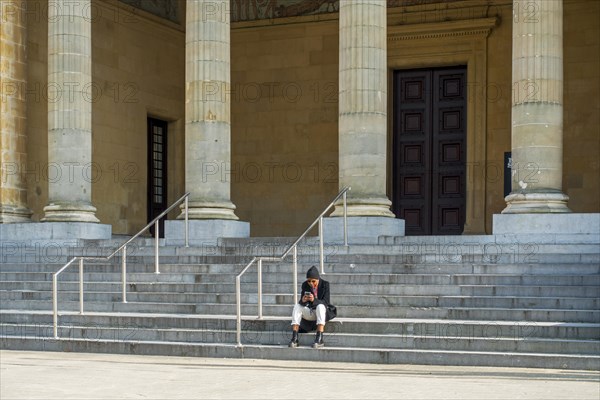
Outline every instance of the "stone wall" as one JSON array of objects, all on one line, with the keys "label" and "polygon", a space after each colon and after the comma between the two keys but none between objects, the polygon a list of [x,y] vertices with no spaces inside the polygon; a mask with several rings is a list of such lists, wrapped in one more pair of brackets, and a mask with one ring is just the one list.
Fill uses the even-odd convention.
[{"label": "stone wall", "polygon": [[[233,23],[231,37],[232,93],[224,94],[232,98],[232,166],[219,166],[224,179],[231,180],[232,201],[241,220],[251,222],[253,236],[298,235],[338,191],[338,112],[337,99],[338,77],[338,28],[337,13],[299,18]],[[134,233],[146,223],[146,116],[169,120],[169,203],[184,192],[184,34],[182,26],[142,12],[131,14],[129,8],[114,0],[93,2],[102,12],[92,24],[94,98],[93,111],[93,203],[101,222],[111,224],[116,234]],[[581,0],[564,0],[565,111],[564,128],[564,191],[571,199],[568,206],[575,212],[598,212],[600,199],[599,170],[600,61],[598,52],[600,3]],[[471,165],[469,171],[484,181],[484,209],[480,218],[487,234],[491,232],[492,215],[504,209],[503,155],[510,147],[512,1],[498,0],[489,7],[469,8],[474,2],[457,2],[467,7],[453,13],[464,19],[497,16],[500,20],[487,39],[487,82],[474,81],[474,85],[486,85],[485,165]],[[27,150],[28,157],[27,200],[35,221],[40,219],[48,199],[48,179],[53,171],[47,166],[47,21],[40,6],[40,15],[30,14],[28,18],[28,65]],[[406,23],[439,22],[453,16],[434,4],[422,4]],[[62,169],[63,180],[68,178],[68,169]]]},{"label": "stone wall", "polygon": [[563,190],[570,198],[568,205],[573,212],[600,212],[600,30],[600,2],[580,0],[564,0],[564,99]]},{"label": "stone wall", "polygon": [[338,27],[337,20],[298,24],[256,27],[242,27],[232,30],[232,170],[232,199],[237,208],[236,212],[240,219],[251,223],[251,235],[256,236],[299,235],[338,192],[338,107],[337,103],[338,73]]}]

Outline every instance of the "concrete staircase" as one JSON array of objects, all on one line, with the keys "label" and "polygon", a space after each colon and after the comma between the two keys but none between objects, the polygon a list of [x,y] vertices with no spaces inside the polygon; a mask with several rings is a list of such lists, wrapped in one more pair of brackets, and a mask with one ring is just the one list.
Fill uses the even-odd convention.
[{"label": "concrete staircase", "polygon": [[[4,252],[0,266],[0,349],[103,352],[195,356],[319,360],[327,361],[533,367],[600,370],[600,243],[596,234],[541,237],[506,235],[487,236],[381,237],[378,245],[327,245],[324,279],[331,281],[333,303],[337,305],[339,317],[326,326],[325,349],[309,349],[314,335],[301,335],[301,349],[287,349],[290,333],[289,318],[293,297],[291,263],[266,263],[263,267],[263,320],[257,320],[257,277],[255,268],[242,278],[243,347],[235,346],[235,277],[254,255],[279,256],[292,240],[283,238],[222,239],[218,246],[161,247],[161,274],[154,274],[152,240],[140,239],[128,252],[128,303],[121,303],[120,259],[107,263],[85,263],[85,314],[78,314],[78,275],[76,265],[61,275],[59,285],[59,340],[53,339],[51,275],[67,261],[65,250],[58,256],[28,242],[20,251]],[[299,283],[310,265],[318,264],[318,247],[314,238],[307,239],[299,249]],[[70,255],[108,254],[121,240],[97,242],[86,241],[68,250]]]}]

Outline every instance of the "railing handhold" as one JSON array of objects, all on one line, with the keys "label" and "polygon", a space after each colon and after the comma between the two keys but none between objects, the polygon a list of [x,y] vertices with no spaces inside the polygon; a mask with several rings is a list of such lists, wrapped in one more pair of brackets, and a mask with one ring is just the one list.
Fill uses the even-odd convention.
[{"label": "railing handhold", "polygon": [[300,242],[318,222],[321,273],[324,273],[324,249],[323,226],[323,218],[327,212],[331,209],[340,198],[343,197],[344,211],[344,242],[347,247],[347,198],[346,194],[351,188],[345,186],[323,211],[309,226],[287,249],[280,257],[254,257],[236,277],[236,341],[238,347],[242,347],[241,338],[241,277],[256,261],[258,266],[258,319],[263,319],[262,303],[262,261],[282,261],[293,251],[293,283],[294,303],[298,302],[297,283],[297,262],[298,256],[297,247]]},{"label": "railing handhold", "polygon": [[188,198],[191,193],[187,192],[169,207],[156,217],[137,233],[120,246],[112,253],[106,257],[74,257],[52,276],[53,298],[53,331],[55,340],[59,338],[58,333],[58,276],[71,265],[74,261],[79,260],[79,273],[80,277],[79,286],[79,302],[80,314],[84,313],[83,278],[83,266],[84,260],[108,261],[119,252],[122,251],[122,258],[121,262],[122,270],[122,302],[127,304],[126,297],[126,261],[127,253],[126,249],[127,245],[147,230],[153,225],[155,225],[155,273],[160,273],[159,268],[159,220],[161,219],[182,202],[185,201],[185,216],[186,220],[185,227],[185,245],[188,246],[189,229],[188,220]]}]

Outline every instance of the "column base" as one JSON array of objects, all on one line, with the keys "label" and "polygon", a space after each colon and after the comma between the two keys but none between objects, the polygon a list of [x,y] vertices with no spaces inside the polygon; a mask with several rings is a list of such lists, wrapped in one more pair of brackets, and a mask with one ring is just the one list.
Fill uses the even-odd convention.
[{"label": "column base", "polygon": [[[347,198],[347,216],[358,217],[376,217],[395,218],[395,215],[390,211],[391,201],[386,198]],[[334,210],[330,216],[333,217],[343,217],[344,213],[343,200],[340,200],[335,206]]]},{"label": "column base", "polygon": [[563,235],[580,234],[600,234],[600,214],[596,213],[584,214],[585,213],[541,214],[493,214],[493,234],[497,235],[506,234],[559,234]]},{"label": "column base", "polygon": [[[348,217],[348,244],[377,244],[379,236],[405,236],[405,221],[401,219],[382,217]],[[344,244],[343,229],[343,218],[337,217],[329,217],[323,219],[323,230],[324,242],[330,244]]]},{"label": "column base", "polygon": [[568,208],[567,204],[569,197],[561,192],[531,192],[527,193],[510,193],[505,199],[507,206],[502,212],[502,214],[521,214],[544,213],[571,213],[572,211]]},{"label": "column base", "polygon": [[52,203],[44,207],[44,218],[40,221],[45,222],[71,222],[94,223],[99,223],[100,221],[95,217],[96,208],[90,205],[78,203]]},{"label": "column base", "polygon": [[[209,219],[203,220],[189,220],[189,244],[194,246],[203,245],[217,245],[218,239],[223,238],[248,238],[250,235],[250,226],[249,222],[227,220]],[[166,245],[170,245],[181,246],[185,244],[185,221],[179,220],[167,220],[165,223],[165,241]]]},{"label": "column base", "polygon": [[45,222],[41,223],[35,222],[17,223],[0,225],[0,237],[3,242],[12,241],[75,241],[81,239],[97,240],[106,239],[112,239],[112,225],[93,223],[69,222]]},{"label": "column base", "polygon": [[[234,211],[236,207],[232,202],[194,202],[190,201],[188,207],[188,220],[240,220],[235,214]],[[185,204],[180,205],[181,213],[177,218],[179,220],[185,219]]]},{"label": "column base", "polygon": [[0,207],[0,224],[15,223],[24,223],[31,222],[31,216],[33,212],[27,208],[23,207],[18,207],[2,205]]}]

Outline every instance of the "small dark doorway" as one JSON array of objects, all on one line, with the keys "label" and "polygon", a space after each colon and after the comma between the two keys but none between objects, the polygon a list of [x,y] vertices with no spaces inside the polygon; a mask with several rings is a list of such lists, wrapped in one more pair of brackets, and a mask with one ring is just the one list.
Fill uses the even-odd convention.
[{"label": "small dark doorway", "polygon": [[393,211],[400,218],[405,219],[407,235],[443,235],[462,234],[465,220],[466,186],[466,116],[467,104],[466,67],[459,67],[394,71],[393,146]]},{"label": "small dark doorway", "polygon": [[[148,179],[147,220],[150,222],[167,208],[167,130],[168,122],[157,119],[148,117],[147,121],[148,131]],[[159,236],[164,238],[164,216],[159,223]],[[154,226],[151,226],[150,231],[153,236],[155,235]]]}]

